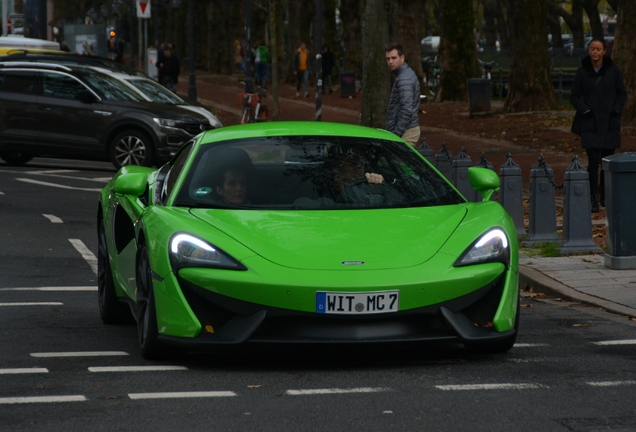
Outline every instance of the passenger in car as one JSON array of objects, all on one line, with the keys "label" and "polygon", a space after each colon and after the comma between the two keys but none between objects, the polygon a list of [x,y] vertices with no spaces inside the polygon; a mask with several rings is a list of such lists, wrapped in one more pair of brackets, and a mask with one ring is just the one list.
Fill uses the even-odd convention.
[{"label": "passenger in car", "polygon": [[244,150],[236,148],[228,148],[223,150],[216,156],[215,161],[216,162],[212,168],[214,187],[214,191],[217,196],[217,200],[226,204],[235,205],[239,205],[248,203],[248,184],[253,174],[254,168],[251,160],[249,156]]}]

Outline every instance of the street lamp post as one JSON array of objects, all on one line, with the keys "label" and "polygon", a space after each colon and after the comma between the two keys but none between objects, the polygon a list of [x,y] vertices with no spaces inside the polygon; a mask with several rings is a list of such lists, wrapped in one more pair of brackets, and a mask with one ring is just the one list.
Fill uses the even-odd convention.
[{"label": "street lamp post", "polygon": [[197,101],[197,95],[196,82],[194,70],[195,62],[194,26],[194,7],[193,0],[189,0],[189,17],[190,27],[189,31],[190,37],[190,73],[189,78],[188,97],[192,100]]}]

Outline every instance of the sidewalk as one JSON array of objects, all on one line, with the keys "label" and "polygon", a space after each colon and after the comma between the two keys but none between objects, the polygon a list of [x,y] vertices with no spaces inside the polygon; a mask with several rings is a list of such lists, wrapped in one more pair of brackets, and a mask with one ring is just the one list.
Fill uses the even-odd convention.
[{"label": "sidewalk", "polygon": [[[532,250],[522,250],[520,256],[520,289],[525,292],[531,291],[599,307],[615,313],[636,318],[636,270],[613,270],[605,267],[603,255],[580,255],[549,258],[531,255]],[[430,146],[436,150],[445,142],[456,155],[460,148],[473,149],[473,161],[480,154],[474,154],[475,146],[486,155],[496,168],[504,163],[509,152],[514,155],[514,160],[522,167],[524,184],[528,184],[529,169],[536,161],[536,149],[525,148],[509,141],[487,139],[449,130],[427,126],[422,128],[422,135]],[[197,75],[198,103],[213,108],[225,126],[237,123],[241,113],[236,103],[236,96],[243,90],[238,77],[223,77],[216,75]],[[288,84],[281,84],[279,92],[280,120],[315,120],[315,98],[295,98],[295,87]],[[335,92],[322,98],[322,120],[355,124],[359,124],[360,98],[342,98]],[[564,170],[571,164],[571,154],[555,152],[545,156],[556,173]],[[187,95],[188,84],[186,79],[182,79],[177,89],[182,96]],[[266,99],[271,115],[272,101]],[[605,222],[594,220],[596,224]]]}]

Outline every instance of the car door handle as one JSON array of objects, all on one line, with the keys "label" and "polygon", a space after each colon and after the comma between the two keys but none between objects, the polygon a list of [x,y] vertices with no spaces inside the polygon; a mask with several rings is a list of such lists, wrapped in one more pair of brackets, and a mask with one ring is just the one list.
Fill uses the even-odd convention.
[{"label": "car door handle", "polygon": [[45,106],[41,106],[40,105],[39,110],[44,111],[50,111],[53,109],[50,107]]}]

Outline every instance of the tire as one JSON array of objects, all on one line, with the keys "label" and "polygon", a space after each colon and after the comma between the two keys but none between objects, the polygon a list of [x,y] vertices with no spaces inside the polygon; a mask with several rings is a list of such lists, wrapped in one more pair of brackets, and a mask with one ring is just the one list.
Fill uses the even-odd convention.
[{"label": "tire", "polygon": [[4,153],[0,154],[0,158],[4,160],[8,164],[14,166],[18,166],[23,165],[33,159],[32,155],[25,153],[13,152]]},{"label": "tire", "polygon": [[105,324],[133,324],[134,320],[128,305],[119,301],[117,297],[113,280],[112,271],[109,260],[104,226],[101,220],[99,224],[98,253],[97,259],[98,263],[98,304],[100,317]]},{"label": "tire", "polygon": [[166,357],[166,350],[164,345],[159,341],[154,293],[152,278],[152,272],[147,247],[142,245],[137,258],[137,321],[137,329],[138,337],[141,353],[143,357],[150,360],[159,359]]},{"label": "tire", "polygon": [[130,165],[151,166],[155,163],[152,140],[146,133],[136,130],[126,130],[116,136],[111,143],[109,150],[110,159],[114,166],[118,169],[124,166]]},{"label": "tire", "polygon": [[517,307],[517,311],[514,328],[515,332],[510,336],[504,339],[495,342],[475,343],[465,343],[464,346],[470,353],[477,354],[502,354],[507,352],[514,346],[518,334],[520,315],[520,300],[518,297]]}]

